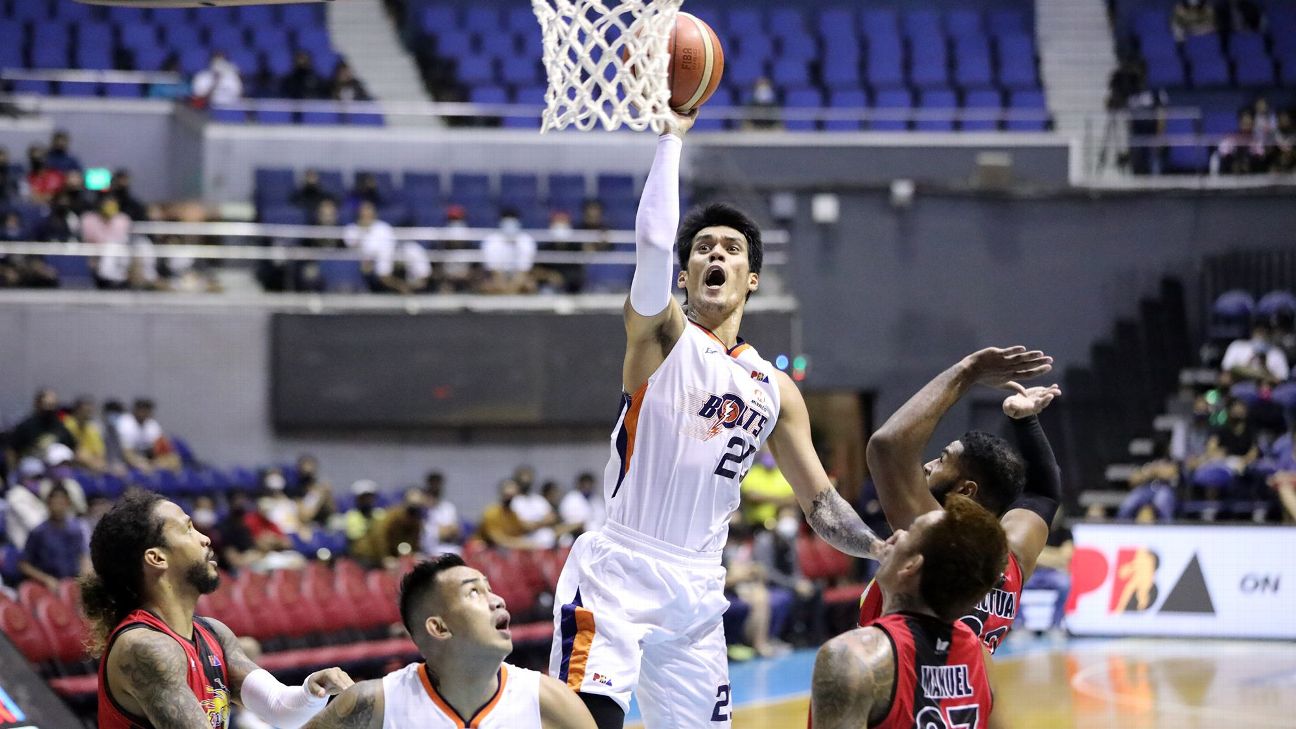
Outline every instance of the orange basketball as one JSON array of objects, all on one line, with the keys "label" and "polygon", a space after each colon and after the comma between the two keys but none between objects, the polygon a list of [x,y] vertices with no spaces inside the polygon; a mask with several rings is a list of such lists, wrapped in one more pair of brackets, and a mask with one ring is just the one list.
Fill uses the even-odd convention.
[{"label": "orange basketball", "polygon": [[679,11],[668,47],[671,56],[669,78],[671,92],[670,107],[677,112],[686,113],[705,103],[714,93],[720,82],[724,67],[724,52],[718,37],[713,29],[706,23],[690,13]]}]

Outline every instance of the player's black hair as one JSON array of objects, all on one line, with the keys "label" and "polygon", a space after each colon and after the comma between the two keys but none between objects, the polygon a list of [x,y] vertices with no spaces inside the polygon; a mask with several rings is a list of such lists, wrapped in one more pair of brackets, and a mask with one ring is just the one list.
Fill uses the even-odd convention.
[{"label": "player's black hair", "polygon": [[959,462],[964,478],[977,482],[978,488],[975,500],[996,516],[1001,516],[1020,495],[1023,489],[1025,477],[1024,461],[1015,449],[1004,439],[983,431],[969,431],[960,438],[963,449]]},{"label": "player's black hair", "polygon": [[143,556],[146,550],[165,545],[163,519],[155,513],[157,505],[164,500],[160,495],[146,490],[133,488],[126,492],[98,522],[90,538],[90,556],[94,571],[81,579],[81,599],[83,610],[92,625],[91,651],[94,656],[101,653],[110,632],[133,610],[139,607],[143,599]]},{"label": "player's black hair", "polygon": [[726,203],[713,203],[690,211],[684,219],[680,227],[676,242],[678,259],[681,269],[686,271],[694,237],[703,229],[714,226],[726,226],[735,229],[746,239],[748,248],[749,269],[751,273],[760,273],[763,260],[763,247],[760,229],[750,217],[737,208]]},{"label": "player's black hair", "polygon": [[429,594],[435,590],[437,577],[443,572],[454,567],[466,566],[464,560],[458,554],[446,553],[434,558],[419,563],[401,579],[399,594],[399,603],[402,622],[411,635],[417,637],[421,631],[416,627],[424,618],[416,614],[420,605],[424,604]]}]

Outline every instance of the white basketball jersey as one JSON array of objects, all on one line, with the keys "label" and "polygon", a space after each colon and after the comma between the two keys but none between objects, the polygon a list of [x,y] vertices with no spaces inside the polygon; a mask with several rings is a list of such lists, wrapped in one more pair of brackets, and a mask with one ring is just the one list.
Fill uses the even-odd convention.
[{"label": "white basketball jersey", "polygon": [[605,472],[605,496],[608,520],[677,547],[702,552],[719,552],[726,542],[730,515],[740,503],[740,484],[757,453],[775,426],[781,402],[774,367],[743,341],[731,350],[706,329],[690,321],[664,361],[637,393],[623,396],[623,407],[611,440],[612,456]]},{"label": "white basketball jersey", "polygon": [[411,664],[382,678],[385,705],[382,729],[542,729],[539,698],[540,676],[537,672],[502,663],[499,674],[499,689],[493,698],[471,716],[462,717],[439,695],[428,678],[425,663]]}]

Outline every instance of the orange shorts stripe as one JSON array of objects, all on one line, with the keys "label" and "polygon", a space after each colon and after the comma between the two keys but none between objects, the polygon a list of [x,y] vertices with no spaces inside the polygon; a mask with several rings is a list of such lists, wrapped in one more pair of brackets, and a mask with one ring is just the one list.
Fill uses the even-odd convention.
[{"label": "orange shorts stripe", "polygon": [[573,643],[568,672],[567,685],[573,690],[579,691],[581,687],[585,673],[591,646],[595,633],[595,622],[594,615],[589,609],[577,607],[574,612],[577,628],[577,633]]}]

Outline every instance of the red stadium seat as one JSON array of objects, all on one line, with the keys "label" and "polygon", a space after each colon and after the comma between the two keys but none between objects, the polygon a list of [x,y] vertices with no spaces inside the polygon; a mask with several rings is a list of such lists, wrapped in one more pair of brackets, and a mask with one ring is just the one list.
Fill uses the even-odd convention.
[{"label": "red stadium seat", "polygon": [[372,594],[382,598],[373,604],[379,611],[379,617],[383,623],[391,624],[400,623],[400,614],[398,604],[399,580],[394,574],[385,570],[375,570],[370,572],[366,578]]},{"label": "red stadium seat", "polygon": [[302,637],[322,631],[326,621],[317,602],[304,598],[301,587],[301,572],[294,570],[284,570],[273,574],[268,584],[268,609],[285,616],[283,635],[291,637]]},{"label": "red stadium seat", "polygon": [[49,640],[28,611],[20,604],[0,595],[0,629],[30,662],[38,666],[53,660],[54,652]]},{"label": "red stadium seat", "polygon": [[79,615],[83,614],[82,608],[80,603],[81,591],[79,582],[75,579],[69,578],[60,581],[57,593],[59,598],[70,610]]},{"label": "red stadium seat", "polygon": [[310,574],[303,580],[301,593],[302,599],[311,605],[320,618],[319,632],[338,638],[352,629],[358,627],[359,612],[354,609],[356,604],[352,596],[346,594],[337,589],[337,582],[330,572],[326,579]]},{"label": "red stadium seat", "polygon": [[226,625],[235,635],[240,636],[246,635],[255,637],[255,625],[244,605],[234,598],[234,589],[229,586],[222,586],[216,592],[200,597],[197,607],[197,614],[217,619]]},{"label": "red stadium seat", "polygon": [[58,677],[50,679],[48,683],[53,690],[71,703],[87,703],[94,698],[98,690],[98,676],[94,672],[86,675]]},{"label": "red stadium seat", "polygon": [[43,631],[53,650],[55,660],[68,664],[78,663],[86,658],[85,648],[88,640],[88,635],[73,613],[60,601],[51,597],[41,602],[37,607],[35,615],[37,623]]},{"label": "red stadium seat", "polygon": [[30,612],[34,615],[38,605],[46,599],[58,599],[56,594],[42,583],[28,579],[18,584],[18,601]]},{"label": "red stadium seat", "polygon": [[546,589],[551,591],[556,588],[562,569],[571,551],[571,547],[560,547],[562,548],[535,553],[540,558],[539,566],[544,578]]}]

